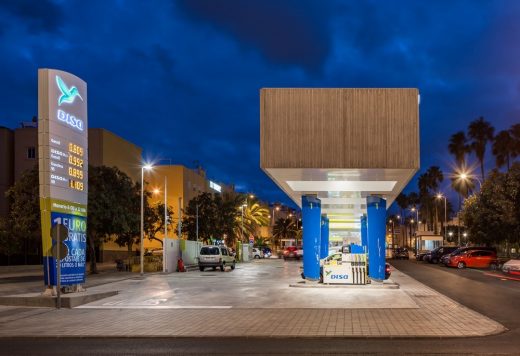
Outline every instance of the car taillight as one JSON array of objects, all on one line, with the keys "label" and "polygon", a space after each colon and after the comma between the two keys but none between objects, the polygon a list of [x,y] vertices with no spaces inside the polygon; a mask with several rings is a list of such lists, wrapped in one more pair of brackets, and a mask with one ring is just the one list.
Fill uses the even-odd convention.
[{"label": "car taillight", "polygon": [[386,271],[389,272],[390,270],[390,266],[386,266]]}]

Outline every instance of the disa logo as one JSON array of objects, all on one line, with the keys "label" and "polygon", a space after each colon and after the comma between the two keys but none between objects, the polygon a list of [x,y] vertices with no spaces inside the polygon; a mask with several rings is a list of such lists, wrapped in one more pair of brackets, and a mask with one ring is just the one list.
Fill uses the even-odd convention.
[{"label": "disa logo", "polygon": [[56,76],[56,83],[62,94],[58,99],[58,104],[60,107],[62,103],[72,104],[77,96],[82,102],[83,100],[78,90],[74,85],[69,88],[60,76]]},{"label": "disa logo", "polygon": [[333,274],[332,276],[331,274],[331,279],[348,279],[348,275],[346,274]]}]

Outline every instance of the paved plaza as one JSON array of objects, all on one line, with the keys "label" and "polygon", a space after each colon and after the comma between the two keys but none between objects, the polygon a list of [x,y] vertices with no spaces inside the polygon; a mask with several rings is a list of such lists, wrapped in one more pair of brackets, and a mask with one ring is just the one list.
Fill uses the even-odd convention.
[{"label": "paved plaza", "polygon": [[49,309],[0,307],[0,336],[146,336],[153,337],[166,336],[197,337],[201,336],[256,337],[304,337],[323,336],[346,337],[458,337],[492,335],[506,330],[502,325],[455,302],[396,270],[392,274],[392,280],[399,285],[400,289],[350,288],[295,288],[288,286],[298,281],[301,263],[294,261],[262,260],[238,265],[235,271],[213,271],[147,275],[144,279],[136,277],[90,288],[97,291],[118,290],[118,295],[72,309]]}]

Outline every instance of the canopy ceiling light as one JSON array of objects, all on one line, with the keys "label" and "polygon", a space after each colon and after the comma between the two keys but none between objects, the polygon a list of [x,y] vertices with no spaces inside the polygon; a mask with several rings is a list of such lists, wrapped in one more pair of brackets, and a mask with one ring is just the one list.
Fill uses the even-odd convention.
[{"label": "canopy ceiling light", "polygon": [[395,181],[287,181],[287,183],[293,191],[312,192],[325,191],[348,191],[363,192],[367,191],[374,192],[391,192],[397,182]]}]

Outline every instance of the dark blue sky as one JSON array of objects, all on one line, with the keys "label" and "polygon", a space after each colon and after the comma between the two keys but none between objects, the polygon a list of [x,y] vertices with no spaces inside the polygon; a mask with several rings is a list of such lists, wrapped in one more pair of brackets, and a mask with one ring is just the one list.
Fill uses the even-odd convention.
[{"label": "dark blue sky", "polygon": [[[0,125],[13,127],[37,114],[37,68],[46,67],[70,71],[87,81],[89,89],[89,119],[91,127],[104,127],[144,148],[146,157],[167,157],[191,167],[197,160],[213,179],[237,184],[237,189],[256,192],[263,199],[288,201],[284,195],[259,169],[259,88],[267,87],[418,87],[421,93],[421,169],[437,164],[447,171],[452,160],[446,149],[449,136],[482,115],[500,130],[520,121],[520,1],[345,1],[269,0],[101,1],[1,0],[0,8]],[[488,168],[493,163],[489,153]]]}]

